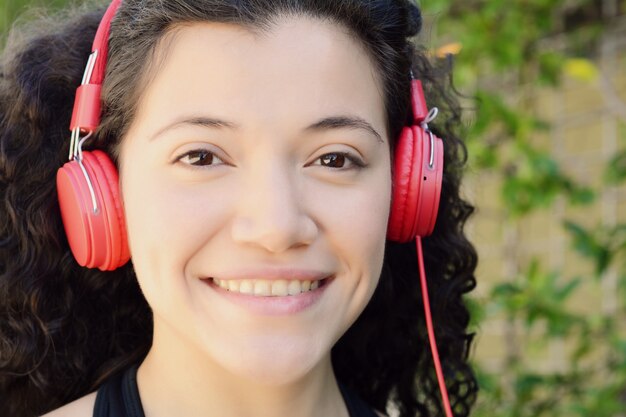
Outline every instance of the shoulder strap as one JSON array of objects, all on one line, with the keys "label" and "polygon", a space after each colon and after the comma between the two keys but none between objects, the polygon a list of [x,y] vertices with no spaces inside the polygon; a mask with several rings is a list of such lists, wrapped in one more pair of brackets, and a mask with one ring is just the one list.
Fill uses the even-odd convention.
[{"label": "shoulder strap", "polygon": [[[93,417],[145,417],[141,403],[136,378],[137,370],[137,366],[135,365],[122,374],[119,374],[111,378],[100,387],[98,391],[95,404]],[[376,413],[353,391],[348,387],[339,382],[339,387],[350,416],[351,417],[378,417]]]},{"label": "shoulder strap", "polygon": [[97,394],[94,410],[93,417],[145,417],[140,399],[136,380],[137,366],[135,365],[122,374],[117,375],[111,378],[100,387]]},{"label": "shoulder strap", "polygon": [[344,400],[346,404],[350,417],[379,417],[355,392],[345,385],[340,382],[338,384]]}]

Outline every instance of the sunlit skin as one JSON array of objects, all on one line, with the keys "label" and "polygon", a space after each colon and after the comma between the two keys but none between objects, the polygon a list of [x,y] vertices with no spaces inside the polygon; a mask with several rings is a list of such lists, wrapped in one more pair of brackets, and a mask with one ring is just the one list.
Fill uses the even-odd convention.
[{"label": "sunlit skin", "polygon": [[[139,283],[154,313],[154,344],[138,372],[138,383],[146,417],[185,416],[279,417],[348,416],[331,367],[330,349],[364,309],[377,285],[382,265],[391,189],[389,144],[381,85],[372,63],[362,46],[339,25],[310,18],[284,16],[265,34],[229,24],[198,23],[177,27],[157,49],[156,58],[165,58],[144,89],[135,118],[120,148],[120,176],[132,259]],[[328,277],[313,304],[287,312],[274,308],[282,297],[265,297],[262,311],[231,301],[209,278],[229,278],[294,269],[310,271]]]}]

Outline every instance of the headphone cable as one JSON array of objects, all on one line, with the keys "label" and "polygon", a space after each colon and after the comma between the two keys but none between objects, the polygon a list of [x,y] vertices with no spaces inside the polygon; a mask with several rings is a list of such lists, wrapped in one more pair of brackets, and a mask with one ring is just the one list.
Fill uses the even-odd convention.
[{"label": "headphone cable", "polygon": [[416,239],[416,243],[419,267],[421,287],[427,328],[432,355],[441,395],[446,417],[453,417],[450,403],[441,365],[435,338],[428,292],[423,256],[421,237],[417,235]]}]

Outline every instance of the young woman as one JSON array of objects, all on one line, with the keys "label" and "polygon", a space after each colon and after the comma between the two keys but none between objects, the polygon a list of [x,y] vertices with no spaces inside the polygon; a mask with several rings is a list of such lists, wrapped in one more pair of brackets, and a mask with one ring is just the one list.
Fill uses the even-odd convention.
[{"label": "young woman", "polygon": [[[462,296],[474,287],[475,252],[461,230],[473,208],[458,196],[464,158],[459,106],[446,85],[446,73],[430,65],[425,53],[409,41],[422,27],[419,8],[405,0],[125,0],[112,11],[110,29],[102,41],[109,51],[88,59],[104,10],[67,12],[59,23],[38,22],[13,33],[1,58],[0,79],[0,416],[27,417],[50,412],[49,416],[340,416],[434,416],[443,414],[428,338],[414,240],[402,244],[387,238],[391,206],[398,183],[396,146],[401,135],[416,120],[411,75],[422,82],[429,106],[441,110],[429,129],[443,139],[444,169],[435,231],[422,242],[439,353],[454,415],[467,417],[478,387],[467,360],[472,335],[466,333],[469,317]],[[116,225],[117,260],[96,265],[77,255],[63,181],[84,181],[86,205]],[[73,108],[76,88],[100,72],[104,76],[101,93],[87,92],[98,105],[86,116]],[[100,164],[115,207],[103,206],[94,175]],[[70,118],[99,118],[89,130]],[[77,175],[59,169],[70,154]],[[424,123],[419,126],[435,146]]]}]

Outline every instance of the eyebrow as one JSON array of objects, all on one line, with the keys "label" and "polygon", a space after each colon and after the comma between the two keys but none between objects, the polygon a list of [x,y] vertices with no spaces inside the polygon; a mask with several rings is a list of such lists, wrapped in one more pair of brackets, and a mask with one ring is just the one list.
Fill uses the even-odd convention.
[{"label": "eyebrow", "polygon": [[183,118],[176,120],[160,129],[148,139],[152,141],[167,131],[186,125],[197,126],[222,129],[221,128],[237,129],[239,126],[233,123],[218,119],[207,117],[183,117]]},{"label": "eyebrow", "polygon": [[[365,130],[373,135],[379,143],[384,143],[382,137],[368,121],[356,116],[334,116],[324,118],[305,128],[304,131],[321,131],[346,128],[351,129]],[[224,120],[208,117],[198,116],[200,117],[184,117],[169,124],[159,130],[149,138],[150,142],[167,131],[186,125],[197,126],[221,129],[226,128],[234,130],[238,129],[239,125]]]},{"label": "eyebrow", "polygon": [[304,130],[309,131],[319,131],[344,128],[366,130],[375,136],[378,142],[383,143],[384,142],[380,134],[374,129],[372,125],[362,118],[353,116],[339,116],[337,117],[327,117],[309,126]]}]

